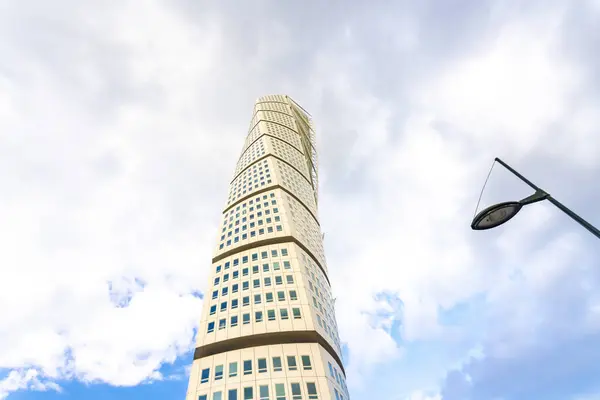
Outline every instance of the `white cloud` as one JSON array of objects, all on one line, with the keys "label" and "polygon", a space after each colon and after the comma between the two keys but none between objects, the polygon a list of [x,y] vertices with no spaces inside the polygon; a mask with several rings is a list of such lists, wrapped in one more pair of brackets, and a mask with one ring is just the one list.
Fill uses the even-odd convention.
[{"label": "white cloud", "polygon": [[408,400],[442,400],[442,398],[440,394],[426,394],[425,392],[421,391],[414,391],[410,396],[405,399]]},{"label": "white cloud", "polygon": [[[202,196],[204,186],[212,185],[212,177],[198,174],[219,159],[214,150],[220,148],[209,124],[197,125],[197,87],[210,84],[211,77],[205,73],[218,58],[206,59],[201,51],[211,51],[214,33],[197,39],[190,26],[157,4],[149,1],[146,7],[114,10],[106,7],[94,14],[93,22],[84,29],[88,40],[80,42],[78,37],[60,37],[61,29],[52,29],[53,14],[22,16],[40,22],[40,28],[23,36],[24,48],[10,48],[23,62],[16,78],[4,75],[2,80],[1,125],[0,147],[2,170],[0,181],[9,195],[2,198],[0,297],[0,367],[13,369],[3,386],[5,393],[20,389],[40,389],[39,379],[77,376],[86,381],[103,381],[118,385],[132,385],[149,378],[160,379],[159,367],[194,346],[192,336],[202,302],[191,293],[204,282],[218,216],[218,207],[204,203],[213,199]],[[44,51],[36,52],[46,39],[68,47],[58,65]],[[150,85],[158,88],[160,107],[131,100]],[[82,21],[64,19],[62,28],[78,30]],[[14,37],[13,24],[2,24],[5,37]],[[130,295],[132,299],[126,308],[114,306]],[[150,31],[133,30],[133,26],[153,26]],[[135,79],[119,86],[111,80]],[[25,372],[18,372],[25,366],[33,366]],[[131,24],[136,19],[147,23]],[[112,299],[108,282],[113,285]],[[135,277],[145,283],[143,289]],[[19,46],[15,40],[7,45]]]},{"label": "white cloud", "polygon": [[23,389],[27,389],[39,391],[45,391],[52,390],[60,392],[61,388],[57,384],[41,379],[38,372],[33,369],[28,369],[19,371],[15,370],[11,371],[4,379],[0,380],[0,399],[4,399],[12,392]]}]

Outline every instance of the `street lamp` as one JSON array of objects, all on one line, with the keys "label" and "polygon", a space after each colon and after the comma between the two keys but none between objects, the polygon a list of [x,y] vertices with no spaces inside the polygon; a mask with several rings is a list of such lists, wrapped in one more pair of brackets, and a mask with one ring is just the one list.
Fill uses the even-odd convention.
[{"label": "street lamp", "polygon": [[498,158],[494,160],[499,163],[528,185],[534,189],[535,193],[519,201],[513,201],[505,202],[493,205],[483,210],[475,216],[471,224],[472,230],[485,230],[494,228],[505,223],[514,217],[520,211],[523,206],[535,203],[543,200],[547,200],[553,204],[589,231],[595,236],[600,239],[600,231],[547,193],[535,185],[508,165]]}]

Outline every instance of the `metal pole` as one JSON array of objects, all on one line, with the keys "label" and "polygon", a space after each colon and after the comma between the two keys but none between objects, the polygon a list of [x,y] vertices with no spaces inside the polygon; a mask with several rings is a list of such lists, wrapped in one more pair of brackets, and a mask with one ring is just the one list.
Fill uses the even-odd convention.
[{"label": "metal pole", "polygon": [[535,190],[537,191],[541,190],[541,189],[527,179],[507,164],[500,159],[496,157],[495,161],[499,163],[507,169],[524,182]]},{"label": "metal pole", "polygon": [[585,228],[599,239],[600,239],[600,231],[588,222],[576,214],[557,200],[552,197],[553,196],[548,196],[547,200],[549,201]]},{"label": "metal pole", "polygon": [[[600,231],[588,222],[579,216],[550,195],[548,195],[547,200],[573,219],[595,236],[600,239]],[[496,157],[495,160],[511,172],[521,180],[535,190],[545,192],[538,187],[523,176],[515,170],[500,159]]]}]

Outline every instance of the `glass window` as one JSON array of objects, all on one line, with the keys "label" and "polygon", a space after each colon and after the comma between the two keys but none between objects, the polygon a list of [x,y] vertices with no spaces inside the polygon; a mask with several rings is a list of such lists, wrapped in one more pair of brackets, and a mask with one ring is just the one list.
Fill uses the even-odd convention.
[{"label": "glass window", "polygon": [[274,262],[273,265],[273,269],[276,270],[280,270],[280,266],[279,262]]},{"label": "glass window", "polygon": [[278,292],[277,293],[278,297],[278,301],[285,301],[285,292],[281,291],[280,291]]},{"label": "glass window", "polygon": [[225,301],[226,302],[222,302],[220,308],[220,310],[221,312],[226,310],[227,308],[227,302]]},{"label": "glass window", "polygon": [[273,366],[273,370],[277,372],[280,371],[282,371],[282,364],[281,357],[276,356],[278,357],[272,357]]},{"label": "glass window", "polygon": [[253,267],[253,274],[255,274],[259,273],[259,267],[260,266],[256,265],[254,266]]},{"label": "glass window", "polygon": [[248,290],[249,288],[249,281],[244,281],[242,284],[242,289],[244,290]]},{"label": "glass window", "polygon": [[238,324],[238,316],[236,315],[232,316],[231,317],[231,327],[236,327]]},{"label": "glass window", "polygon": [[267,385],[263,385],[259,386],[259,400],[269,400],[269,386]]},{"label": "glass window", "polygon": [[262,322],[263,320],[263,312],[261,311],[256,311],[255,314],[255,321],[258,322]]},{"label": "glass window", "polygon": [[301,315],[300,308],[292,308],[293,314],[294,319],[301,319]]},{"label": "glass window", "polygon": [[232,293],[236,293],[238,292],[239,284],[236,284],[232,285]]},{"label": "glass window", "polygon": [[308,398],[311,400],[318,399],[316,386],[315,383],[311,382],[307,382],[306,385],[307,386]]},{"label": "glass window", "polygon": [[216,312],[216,305],[212,305],[210,308],[210,315],[214,315]]},{"label": "glass window", "polygon": [[219,328],[220,330],[225,329],[226,325],[226,320],[227,319],[223,318],[219,320]]},{"label": "glass window", "polygon": [[257,360],[258,364],[258,372],[261,373],[266,373],[267,371],[267,363],[266,358],[260,358]]},{"label": "glass window", "polygon": [[271,250],[271,257],[277,257],[277,250]]},{"label": "glass window", "polygon": [[249,313],[245,313],[244,315],[243,313],[243,324],[249,324],[250,322],[250,315]]},{"label": "glass window", "polygon": [[292,400],[302,400],[301,389],[300,384],[298,383],[291,383]]},{"label": "glass window", "polygon": [[287,360],[288,368],[290,371],[295,371],[297,370],[296,357],[294,356],[287,356]]},{"label": "glass window", "polygon": [[254,279],[253,282],[253,288],[259,288],[260,286],[260,279]]},{"label": "glass window", "polygon": [[204,369],[203,369],[201,373],[201,383],[205,383],[208,382],[210,374],[210,369],[208,368]]},{"label": "glass window", "polygon": [[214,290],[216,291],[213,291],[212,295],[212,299],[216,299],[218,296],[218,290]]},{"label": "glass window", "polygon": [[242,263],[247,263],[248,261],[248,256],[243,256],[242,259]]},{"label": "glass window", "polygon": [[252,374],[252,360],[244,360],[243,364],[244,370],[244,375],[248,375]]},{"label": "glass window", "polygon": [[293,284],[294,282],[294,280],[293,275],[287,275],[286,278],[288,284]]},{"label": "glass window", "polygon": [[282,248],[281,251],[282,256],[288,256],[288,252],[286,248]]},{"label": "glass window", "polygon": [[277,285],[281,285],[283,283],[282,278],[282,276],[275,276],[275,284]]},{"label": "glass window", "polygon": [[304,371],[305,370],[312,370],[312,364],[311,366],[310,356],[306,355],[301,356],[301,358]]},{"label": "glass window", "polygon": [[330,372],[330,374],[333,378],[334,374],[333,369],[332,366],[332,365],[329,361],[328,363],[329,370]]},{"label": "glass window", "polygon": [[200,395],[198,399],[199,400],[207,400],[207,395]]},{"label": "glass window", "polygon": [[221,380],[223,377],[223,365],[217,365],[215,368],[215,380]]},{"label": "glass window", "polygon": [[239,271],[233,271],[233,277],[231,278],[236,279],[239,277]]},{"label": "glass window", "polygon": [[215,322],[209,322],[207,328],[207,333],[210,333],[214,331],[215,327]]},{"label": "glass window", "polygon": [[261,295],[259,294],[255,294],[254,297],[254,303],[257,304],[261,304]]},{"label": "glass window", "polygon": [[224,274],[223,278],[223,282],[228,282],[229,278],[229,274]]},{"label": "glass window", "polygon": [[237,369],[238,365],[237,362],[230,362],[229,365],[229,377],[236,377],[237,375]]},{"label": "glass window", "polygon": [[268,257],[268,253],[267,251],[263,251],[262,253],[261,251],[261,257],[262,259],[266,259]]},{"label": "glass window", "polygon": [[276,400],[286,400],[285,397],[285,388],[284,384],[280,383],[277,383],[276,385],[275,383]]},{"label": "glass window", "polygon": [[224,266],[225,264],[225,269],[229,269],[230,266],[230,262],[225,262]]},{"label": "glass window", "polygon": [[253,387],[245,387],[244,390],[244,400],[253,400]]},{"label": "glass window", "polygon": [[258,259],[258,255],[259,254],[255,253],[253,254],[252,255],[252,261],[257,261]]},{"label": "glass window", "polygon": [[231,307],[232,309],[236,309],[238,306],[239,300],[237,299],[233,299],[231,302]]},{"label": "glass window", "polygon": [[214,280],[214,285],[218,285],[220,280],[220,277],[216,277]]},{"label": "glass window", "polygon": [[273,302],[273,293],[271,292],[269,292],[265,294],[266,298],[266,302]]},{"label": "glass window", "polygon": [[216,267],[216,273],[219,273],[221,270],[221,266],[220,265]]},{"label": "glass window", "polygon": [[291,266],[289,261],[284,261],[283,264],[284,264],[284,268],[287,269],[291,269]]},{"label": "glass window", "polygon": [[242,298],[243,302],[243,306],[248,306],[249,304],[249,296],[245,296]]},{"label": "glass window", "polygon": [[267,286],[271,286],[271,278],[269,277],[265,277],[264,280],[264,285]]},{"label": "glass window", "polygon": [[275,310],[271,309],[269,310],[267,310],[268,320],[270,321],[274,321],[276,317],[275,314]]},{"label": "glass window", "polygon": [[224,287],[223,289],[222,287],[222,293],[221,291],[222,296],[226,296],[228,293],[228,287]]},{"label": "glass window", "polygon": [[249,269],[248,268],[244,268],[242,271],[242,275],[245,276],[247,276],[249,272]]},{"label": "glass window", "polygon": [[222,400],[222,391],[217,391],[213,393],[213,400]]},{"label": "glass window", "polygon": [[237,389],[230,389],[228,392],[228,400],[238,400],[237,393]]},{"label": "glass window", "polygon": [[284,308],[282,309],[280,309],[280,316],[282,320],[287,320],[289,317],[288,310]]},{"label": "glass window", "polygon": [[294,290],[290,290],[289,292],[290,300],[295,301],[293,300],[297,300],[297,292]]}]

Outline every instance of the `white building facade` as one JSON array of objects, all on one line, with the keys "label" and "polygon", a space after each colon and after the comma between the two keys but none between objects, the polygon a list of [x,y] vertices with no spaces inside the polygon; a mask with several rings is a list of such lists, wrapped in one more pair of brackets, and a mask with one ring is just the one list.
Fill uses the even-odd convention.
[{"label": "white building facade", "polygon": [[349,400],[341,349],[318,217],[318,171],[314,132],[309,115],[289,97],[284,95],[268,95],[257,100],[246,140],[234,172],[213,258],[209,288],[206,292],[186,400]]}]

